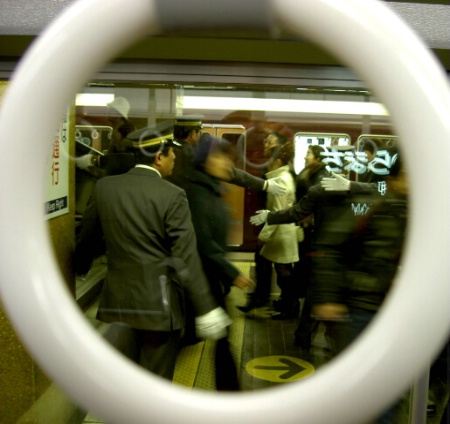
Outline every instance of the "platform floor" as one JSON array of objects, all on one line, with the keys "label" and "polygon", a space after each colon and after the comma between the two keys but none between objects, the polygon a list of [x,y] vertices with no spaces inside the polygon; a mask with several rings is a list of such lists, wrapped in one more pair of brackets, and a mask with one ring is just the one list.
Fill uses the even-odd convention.
[{"label": "platform floor", "polygon": [[[310,350],[306,352],[294,345],[294,331],[297,325],[298,319],[279,321],[270,318],[274,312],[269,306],[257,309],[254,313],[245,315],[235,307],[246,303],[246,294],[234,287],[227,299],[228,311],[233,320],[229,337],[233,355],[238,367],[241,389],[245,391],[270,388],[282,384],[290,384],[310,378],[317,369],[332,359],[322,327],[320,327]],[[214,372],[214,341],[205,341],[182,349],[179,354],[174,379],[174,384],[190,388],[215,391]],[[448,400],[448,382],[434,382],[430,394],[436,405],[436,411],[428,415],[426,424],[444,424],[442,412]],[[253,254],[238,254],[230,256],[235,264],[247,275],[254,276]],[[405,393],[402,404],[393,424],[409,424],[409,393]],[[83,423],[88,424],[106,423],[93,414],[87,414]],[[278,288],[273,283],[273,298],[278,297]]]}]

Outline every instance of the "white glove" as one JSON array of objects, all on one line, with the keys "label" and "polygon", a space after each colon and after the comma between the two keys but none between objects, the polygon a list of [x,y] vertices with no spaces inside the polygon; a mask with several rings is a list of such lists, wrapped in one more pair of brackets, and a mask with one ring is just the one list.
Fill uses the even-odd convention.
[{"label": "white glove", "polygon": [[91,166],[93,166],[93,155],[91,154],[87,154],[79,157],[76,157],[75,160],[76,165],[78,168],[83,170]]},{"label": "white glove", "polygon": [[280,196],[285,194],[286,192],[286,188],[278,183],[278,180],[282,177],[278,177],[276,178],[268,179],[267,182],[267,186],[266,191],[276,196]]},{"label": "white glove", "polygon": [[321,180],[321,185],[325,190],[326,191],[349,191],[350,189],[350,181],[343,177],[337,174],[333,173],[332,174],[333,178],[327,177],[326,177]]},{"label": "white glove", "polygon": [[205,339],[217,340],[227,336],[227,327],[231,325],[232,321],[228,315],[222,307],[217,307],[217,308],[201,316],[195,318],[196,333],[198,338]]},{"label": "white glove", "polygon": [[254,225],[261,225],[266,223],[267,221],[268,213],[271,211],[267,210],[260,210],[256,211],[256,214],[250,217],[250,223]]}]

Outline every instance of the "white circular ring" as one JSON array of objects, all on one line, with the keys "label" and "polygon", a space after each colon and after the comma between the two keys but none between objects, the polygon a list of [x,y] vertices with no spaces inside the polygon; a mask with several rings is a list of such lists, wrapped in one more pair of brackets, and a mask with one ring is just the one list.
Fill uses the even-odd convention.
[{"label": "white circular ring", "polygon": [[[45,31],[23,59],[16,72],[4,100],[0,116],[2,200],[0,206],[0,237],[2,250],[1,291],[4,307],[21,338],[47,373],[84,408],[92,410],[110,422],[205,423],[227,423],[237,421],[248,423],[358,423],[382,410],[390,400],[399,395],[437,352],[449,333],[449,244],[448,217],[450,211],[446,160],[450,157],[449,88],[445,75],[421,41],[382,2],[353,0],[272,0],[278,23],[302,36],[309,37],[334,53],[367,81],[392,113],[397,132],[408,147],[404,152],[412,183],[410,231],[402,271],[393,292],[370,328],[342,355],[305,382],[247,394],[223,394],[192,392],[173,386],[126,361],[103,341],[88,324],[66,290],[54,259],[42,214],[44,164],[62,112],[86,80],[115,54],[146,34],[157,32],[157,18],[151,0],[78,0]],[[445,191],[443,196],[436,188],[440,183]]]}]

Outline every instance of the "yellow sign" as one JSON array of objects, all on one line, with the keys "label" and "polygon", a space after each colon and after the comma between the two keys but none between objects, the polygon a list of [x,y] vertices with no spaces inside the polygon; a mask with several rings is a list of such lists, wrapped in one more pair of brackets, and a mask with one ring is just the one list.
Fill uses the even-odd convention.
[{"label": "yellow sign", "polygon": [[312,364],[299,358],[284,356],[267,356],[265,357],[256,358],[246,364],[246,369],[249,374],[257,378],[272,382],[281,383],[291,382],[305,378],[314,373],[315,369]]}]

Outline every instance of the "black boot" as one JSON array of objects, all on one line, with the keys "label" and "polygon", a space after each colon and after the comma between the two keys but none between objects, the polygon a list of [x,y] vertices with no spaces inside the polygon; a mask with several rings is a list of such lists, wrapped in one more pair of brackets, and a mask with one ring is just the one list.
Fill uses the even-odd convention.
[{"label": "black boot", "polygon": [[285,311],[288,307],[288,303],[287,300],[281,297],[280,298],[273,300],[272,305],[273,303],[273,309],[277,312],[281,312]]},{"label": "black boot", "polygon": [[267,300],[262,300],[254,296],[250,296],[247,305],[243,306],[236,306],[238,307],[236,308],[245,313],[249,312],[254,309],[257,308],[265,306],[267,304]]},{"label": "black boot", "polygon": [[277,320],[282,320],[293,319],[298,318],[298,317],[300,310],[300,303],[298,300],[295,302],[289,304],[291,305],[285,305],[283,309],[278,313],[274,315],[272,315],[272,319]]}]

